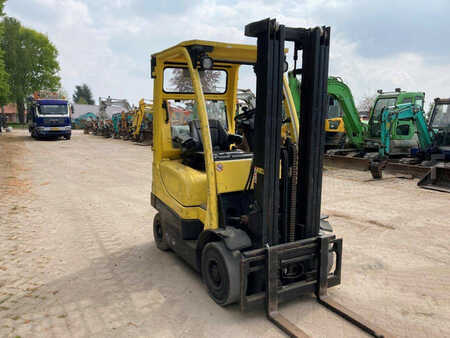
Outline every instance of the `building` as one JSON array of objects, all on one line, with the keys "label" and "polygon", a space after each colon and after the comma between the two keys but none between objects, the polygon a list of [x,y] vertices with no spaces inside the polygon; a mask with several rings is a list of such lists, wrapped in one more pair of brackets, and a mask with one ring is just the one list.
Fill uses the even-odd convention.
[{"label": "building", "polygon": [[72,105],[73,111],[72,118],[74,119],[79,117],[84,114],[88,113],[92,113],[96,115],[98,114],[99,107],[98,105],[80,104],[75,103]]},{"label": "building", "polygon": [[[13,102],[2,107],[3,108],[2,110],[5,115],[6,115],[7,119],[7,123],[19,123],[18,113],[17,112],[17,106]],[[24,117],[24,121],[26,121],[26,112],[25,110]]]}]

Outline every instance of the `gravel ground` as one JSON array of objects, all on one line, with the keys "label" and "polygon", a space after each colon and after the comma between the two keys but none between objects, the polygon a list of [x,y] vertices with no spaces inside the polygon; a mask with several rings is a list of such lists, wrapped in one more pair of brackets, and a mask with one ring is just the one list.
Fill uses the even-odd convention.
[{"label": "gravel ground", "polygon": [[[152,237],[152,219],[156,212],[150,205],[152,154],[150,148],[123,141],[85,135],[75,130],[71,141],[34,141],[22,129],[0,136],[0,337],[66,336],[131,337],[282,337],[281,332],[265,319],[263,308],[242,315],[237,306],[221,308],[210,299],[199,276],[172,253],[164,253],[156,249]],[[344,237],[343,283],[328,292],[342,303],[399,337],[450,337],[450,268],[449,241],[450,195],[416,188],[416,180],[388,177],[382,181],[371,181],[369,173],[328,169],[324,177],[323,213],[329,215],[338,235]],[[284,314],[314,337],[365,337],[363,333],[316,303],[312,297],[303,297],[280,307]]]}]

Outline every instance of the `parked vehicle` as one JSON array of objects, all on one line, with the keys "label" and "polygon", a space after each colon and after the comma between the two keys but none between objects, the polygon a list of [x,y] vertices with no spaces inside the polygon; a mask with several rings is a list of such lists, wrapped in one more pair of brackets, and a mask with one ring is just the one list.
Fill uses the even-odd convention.
[{"label": "parked vehicle", "polygon": [[68,101],[57,93],[36,92],[33,96],[28,99],[28,125],[29,131],[32,137],[37,139],[42,138],[54,138],[63,137],[68,140],[71,138],[71,107]]}]

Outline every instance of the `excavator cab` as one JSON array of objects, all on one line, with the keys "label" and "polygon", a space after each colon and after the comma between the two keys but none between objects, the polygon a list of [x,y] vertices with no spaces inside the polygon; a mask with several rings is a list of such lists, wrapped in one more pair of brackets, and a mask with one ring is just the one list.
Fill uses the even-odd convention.
[{"label": "excavator cab", "polygon": [[450,192],[450,120],[450,98],[443,99],[441,98],[435,98],[433,111],[430,117],[428,128],[432,131],[433,137],[433,152],[431,155],[431,163],[434,164],[426,175],[418,182],[418,186],[428,189],[436,190],[444,192]]},{"label": "excavator cab", "polygon": [[[293,28],[278,24],[275,20],[267,19],[246,25],[245,35],[257,38],[257,46],[198,40],[185,41],[151,56],[151,72],[154,83],[153,159],[151,204],[158,211],[153,222],[154,241],[160,250],[172,250],[201,274],[212,299],[221,306],[239,302],[242,310],[264,302],[268,318],[290,336],[307,336],[304,332],[280,314],[277,303],[304,294],[315,293],[319,302],[376,337],[382,332],[327,296],[327,289],[341,283],[342,239],[336,238],[329,224],[320,217],[325,109],[327,105],[327,80],[330,27]],[[238,89],[239,70],[243,65],[251,66],[256,75],[256,107],[235,118]],[[302,109],[299,122],[287,80],[286,42],[292,42],[294,49],[294,71],[302,76],[301,89]],[[249,149],[238,149],[243,137],[236,134],[236,124],[253,119],[253,134]]]},{"label": "excavator cab", "polygon": [[[383,92],[382,90],[378,90],[379,93],[371,110],[368,125],[368,133],[366,143],[368,148],[378,149],[380,145],[382,118],[383,109],[395,107],[402,104],[412,104],[423,109],[425,93],[421,92],[409,92],[403,91],[399,88],[396,88],[396,90],[392,92]],[[410,120],[403,120],[399,119],[391,126],[390,130],[392,142],[392,155],[409,155],[412,148],[417,148],[417,139],[416,135],[417,131],[414,123]]]}]

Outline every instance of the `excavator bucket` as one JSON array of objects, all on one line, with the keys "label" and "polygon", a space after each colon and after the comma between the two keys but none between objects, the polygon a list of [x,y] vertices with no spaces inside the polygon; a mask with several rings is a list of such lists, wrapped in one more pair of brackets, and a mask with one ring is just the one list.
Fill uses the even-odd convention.
[{"label": "excavator bucket", "polygon": [[418,186],[425,189],[437,190],[438,191],[450,193],[450,165],[447,163],[442,163],[431,168],[429,172],[418,182]]},{"label": "excavator bucket", "polygon": [[147,129],[142,131],[140,136],[139,138],[139,142],[143,145],[152,146],[153,144],[153,130],[151,129]]},{"label": "excavator bucket", "polygon": [[142,145],[148,146],[152,146],[153,144],[153,121],[144,121],[146,122],[142,124],[141,129],[138,136],[137,135],[136,141],[140,143]]}]

